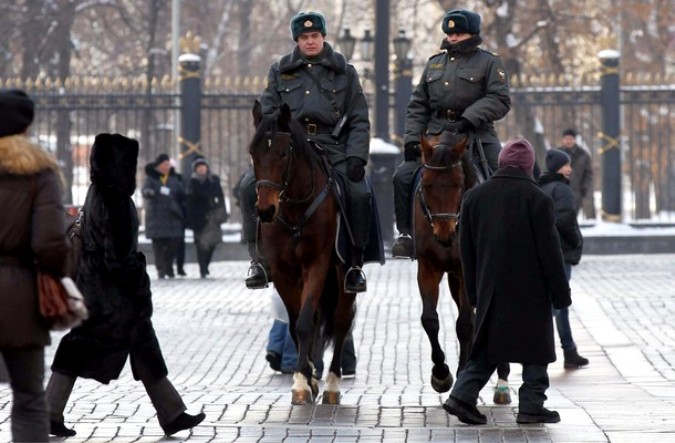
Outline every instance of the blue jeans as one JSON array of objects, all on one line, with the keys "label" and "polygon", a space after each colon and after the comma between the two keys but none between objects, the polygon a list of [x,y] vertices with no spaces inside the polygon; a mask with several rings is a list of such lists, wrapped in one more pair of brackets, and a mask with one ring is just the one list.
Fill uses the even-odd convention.
[{"label": "blue jeans", "polygon": [[281,367],[284,369],[295,369],[297,361],[297,351],[289,330],[288,324],[279,320],[275,319],[268,335],[268,344],[266,350],[269,352],[274,352],[282,356]]},{"label": "blue jeans", "polygon": [[[552,309],[555,318],[556,326],[561,343],[562,350],[568,350],[576,348],[576,345],[573,339],[569,318],[569,311],[568,307],[563,309]],[[564,261],[565,271],[568,281],[571,279],[572,265],[568,262]]]}]

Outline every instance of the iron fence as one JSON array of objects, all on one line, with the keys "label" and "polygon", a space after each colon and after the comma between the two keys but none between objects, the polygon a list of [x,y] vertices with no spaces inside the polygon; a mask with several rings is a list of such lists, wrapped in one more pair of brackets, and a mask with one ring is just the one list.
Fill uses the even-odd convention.
[{"label": "iron fence", "polygon": [[[60,82],[24,82],[0,79],[0,87],[20,87],[27,90],[35,100],[37,109],[32,135],[56,154],[71,185],[67,203],[81,204],[89,182],[88,155],[94,136],[102,132],[117,132],[138,139],[141,145],[138,178],[140,183],[144,176],[143,167],[163,151],[175,157],[179,155],[175,131],[181,100],[174,84],[167,80],[147,82],[142,79],[100,80]],[[623,215],[627,221],[649,220],[675,222],[675,86],[665,80],[643,84],[622,85],[620,93]],[[603,153],[601,92],[599,86],[573,86],[518,82],[512,86],[512,111],[496,125],[499,135],[503,141],[512,136],[521,134],[533,141],[537,149],[537,160],[542,166],[545,150],[558,145],[564,128],[573,127],[578,130],[580,143],[590,151],[593,159],[595,192],[601,192],[601,157]],[[232,197],[232,189],[249,164],[247,145],[253,134],[251,111],[253,101],[262,87],[259,82],[225,83],[205,80],[201,101],[201,131],[200,152],[208,158],[213,172],[221,176],[225,193]],[[397,103],[392,93],[390,117],[394,118],[405,104]],[[591,203],[584,209],[587,218],[595,218],[599,206]],[[401,134],[392,134],[391,140],[400,140]],[[232,220],[239,221],[239,214],[235,209]],[[238,88],[239,92],[228,92],[224,88]],[[137,204],[142,207],[142,199],[136,198]]]}]

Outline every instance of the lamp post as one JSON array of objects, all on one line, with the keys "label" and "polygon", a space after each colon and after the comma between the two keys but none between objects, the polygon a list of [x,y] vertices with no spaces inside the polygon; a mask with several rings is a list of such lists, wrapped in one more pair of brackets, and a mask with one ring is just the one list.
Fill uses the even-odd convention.
[{"label": "lamp post", "polygon": [[[374,37],[370,29],[365,30],[363,38],[358,39],[352,35],[350,29],[346,28],[338,38],[337,42],[343,55],[350,61],[358,42],[360,46],[361,60],[366,63],[375,60],[375,136],[389,142],[390,138],[389,129],[389,68],[388,63],[389,55],[388,44],[385,51],[380,50],[381,43],[378,35]],[[397,37],[393,39],[394,52],[396,56],[396,69],[394,73],[395,101],[396,137],[402,137],[404,133],[406,107],[412,93],[412,61],[407,55],[410,50],[412,43],[411,39],[407,38],[404,30],[400,30]],[[364,78],[370,79],[370,69],[366,66],[364,70]],[[383,51],[387,61],[383,64],[382,55]]]},{"label": "lamp post", "polygon": [[400,29],[397,36],[393,41],[394,47],[394,52],[396,56],[395,73],[395,134],[400,140],[401,146],[403,143],[403,139],[405,132],[405,122],[408,103],[412,94],[412,59],[407,57],[412,45],[412,40],[406,36],[405,29]]}]

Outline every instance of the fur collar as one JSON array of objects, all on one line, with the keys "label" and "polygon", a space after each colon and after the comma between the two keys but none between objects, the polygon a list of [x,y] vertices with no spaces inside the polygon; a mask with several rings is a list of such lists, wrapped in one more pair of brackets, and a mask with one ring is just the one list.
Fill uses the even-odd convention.
[{"label": "fur collar", "polygon": [[33,142],[24,135],[11,135],[13,136],[0,137],[0,173],[19,175],[32,175],[37,173],[46,169],[52,169],[60,175],[60,170],[58,164],[51,154],[42,149],[39,145]]},{"label": "fur collar", "polygon": [[[347,71],[347,64],[346,60],[342,54],[335,52],[330,44],[324,41],[324,48],[322,58],[320,64],[333,71],[339,74]],[[279,62],[279,70],[282,74],[296,69],[303,65],[308,63],[303,57],[297,45],[296,45],[291,53],[282,56]]]}]

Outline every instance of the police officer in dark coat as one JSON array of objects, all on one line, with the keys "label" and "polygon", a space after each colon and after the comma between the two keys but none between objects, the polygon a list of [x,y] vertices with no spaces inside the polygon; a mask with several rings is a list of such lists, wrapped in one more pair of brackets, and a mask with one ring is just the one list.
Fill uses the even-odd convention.
[{"label": "police officer in dark coat", "polygon": [[[321,145],[326,151],[330,164],[344,179],[347,197],[347,216],[354,235],[354,243],[350,255],[345,288],[348,292],[365,292],[366,280],[362,270],[364,249],[369,240],[371,219],[371,192],[365,180],[365,169],[369,152],[369,120],[367,104],[355,68],[347,62],[343,55],[334,51],[331,45],[324,40],[326,33],[325,17],[320,12],[300,12],[292,18],[290,26],[293,40],[297,43],[293,50],[271,66],[267,79],[268,83],[260,98],[264,114],[276,114],[284,103],[290,107],[293,117],[303,125],[308,139]],[[246,282],[249,288],[264,287],[267,282],[264,270],[258,263],[256,255]],[[255,193],[253,186],[249,184],[246,189],[242,188],[243,196],[254,201]],[[242,212],[252,205],[241,204]],[[251,217],[250,213],[242,213],[244,218]],[[256,239],[251,237],[246,240],[251,242]]]},{"label": "police officer in dark coat", "polygon": [[204,419],[204,414],[188,415],[181,397],[167,378],[168,371],[151,320],[153,309],[149,278],[147,274],[145,256],[137,250],[138,226],[137,210],[132,199],[136,186],[135,177],[138,152],[138,142],[118,134],[98,134],[91,151],[91,183],[84,204],[83,243],[76,282],[84,296],[90,313],[89,319],[63,337],[56,352],[47,389],[52,435],[71,436],[76,432],[65,427],[63,413],[77,377],[90,378],[106,384],[118,378],[129,357],[134,379],[142,381],[156,410],[159,423],[167,435],[195,426]]},{"label": "police officer in dark coat", "polygon": [[462,203],[459,227],[459,243],[466,291],[470,302],[476,309],[473,344],[468,363],[458,375],[456,383],[443,408],[467,424],[486,424],[486,417],[476,409],[477,396],[501,361],[523,363],[523,383],[519,391],[519,404],[518,423],[554,423],[560,421],[559,413],[544,408],[545,392],[549,385],[547,365],[556,360],[554,344],[551,304],[558,309],[571,305],[570,290],[565,274],[552,201],[537,185],[532,176],[534,161],[534,150],[526,139],[516,139],[506,144],[498,159],[499,168],[489,180],[468,191]]},{"label": "police officer in dark coat", "polygon": [[396,224],[400,234],[392,249],[392,255],[396,257],[412,257],[410,201],[414,176],[420,165],[420,138],[424,136],[437,135],[444,131],[460,133],[475,133],[480,140],[491,172],[497,169],[497,160],[501,145],[497,137],[493,122],[504,117],[510,110],[509,87],[506,74],[499,56],[479,48],[482,41],[480,30],[481,18],[477,13],[465,10],[450,10],[442,19],[442,30],[446,35],[441,44],[441,52],[429,58],[418,85],[414,91],[407,110],[404,144],[404,161],[398,167],[393,177]]}]

